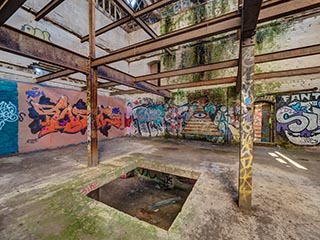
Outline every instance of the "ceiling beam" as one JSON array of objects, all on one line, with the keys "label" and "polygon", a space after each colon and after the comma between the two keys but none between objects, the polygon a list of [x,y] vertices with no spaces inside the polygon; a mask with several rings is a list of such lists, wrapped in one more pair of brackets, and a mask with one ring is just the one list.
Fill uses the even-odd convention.
[{"label": "ceiling beam", "polygon": [[120,85],[121,85],[121,84],[114,82],[109,82],[105,83],[100,83],[98,86],[98,88],[107,88],[114,87]]},{"label": "ceiling beam", "polygon": [[73,70],[65,69],[63,70],[49,74],[36,78],[36,83],[41,83],[43,82],[52,80],[58,78],[64,77],[72,74],[76,72]]},{"label": "ceiling beam", "polygon": [[316,67],[303,68],[290,70],[286,70],[271,72],[255,74],[255,75],[254,79],[257,80],[267,79],[276,78],[289,77],[296,76],[300,76],[314,74],[319,74],[320,72],[320,66],[316,66]]},{"label": "ceiling beam", "polygon": [[[101,28],[97,30],[96,31],[96,36],[98,36],[117,27],[120,26],[125,23],[129,22],[131,19],[131,17],[129,16],[125,16],[127,17],[124,17],[119,20],[112,23]],[[85,36],[81,38],[81,43],[88,41],[89,37],[89,35],[85,35]]]},{"label": "ceiling beam", "polygon": [[[114,82],[109,82],[105,83],[100,83],[98,86],[98,88],[102,88],[106,89],[116,86],[121,85],[121,84]],[[87,87],[85,86],[83,87],[81,87],[81,91],[86,91]],[[102,78],[100,75],[99,78]],[[104,77],[103,79],[105,79]]]},{"label": "ceiling beam", "polygon": [[229,68],[238,66],[238,60],[236,59],[232,59],[234,60],[229,60],[220,62],[203,65],[195,66],[197,67],[192,67],[176,70],[172,70],[164,72],[145,75],[137,77],[136,76],[135,82],[138,82],[152,80],[156,80],[160,78],[166,78],[184,75],[197,73],[202,72],[211,71],[221,69]]},{"label": "ceiling beam", "polygon": [[5,25],[0,27],[0,50],[10,52],[15,54],[33,59],[50,63],[65,68],[71,69],[83,73],[87,72],[87,58],[79,54],[44,40],[9,26]]},{"label": "ceiling beam", "polygon": [[[148,24],[147,24],[139,17],[134,17],[134,11],[129,7],[127,3],[121,0],[112,0],[116,3],[137,23],[150,37],[154,39],[158,39],[158,35],[150,28]],[[172,53],[169,48],[164,49],[171,55]]]},{"label": "ceiling beam", "polygon": [[98,67],[98,76],[104,78],[111,79],[109,80],[129,87],[136,88],[136,89],[144,91],[169,98],[171,97],[169,92],[166,90],[158,90],[157,87],[149,83],[143,82],[135,83],[134,81],[134,77],[127,74],[123,75],[118,75],[120,71],[114,69],[110,67],[105,66],[102,66]]},{"label": "ceiling beam", "polygon": [[[265,80],[273,78],[278,78],[287,77],[298,76],[314,74],[320,74],[320,66],[315,67],[288,70],[284,70],[271,72],[261,73],[255,74],[254,78],[255,82],[257,80]],[[231,77],[219,78],[210,80],[206,80],[195,82],[185,83],[166,85],[157,88],[160,90],[172,90],[184,88],[188,88],[206,86],[212,85],[227,84],[236,83],[237,79],[236,75]]]},{"label": "ceiling beam", "polygon": [[[72,70],[76,72],[80,72],[88,75],[88,58],[82,55],[61,47],[50,42],[41,39],[21,31],[8,26],[0,26],[0,50],[12,53],[29,58],[49,63]],[[134,83],[134,77],[131,76],[113,68],[105,66],[98,67],[99,77],[109,79],[115,82],[152,93],[158,95],[166,97],[170,97],[170,93],[167,91],[159,91],[149,83]]]},{"label": "ceiling beam", "polygon": [[7,0],[0,0],[0,26],[2,26],[17,10],[27,1],[25,0],[17,0],[13,1]]},{"label": "ceiling beam", "polygon": [[110,96],[122,95],[129,94],[143,94],[144,92],[140,90],[118,90],[120,91],[112,92],[111,91]]},{"label": "ceiling beam", "polygon": [[[132,57],[177,45],[203,38],[239,29],[241,25],[241,19],[238,15],[221,22],[216,22],[211,25],[209,20],[201,24],[197,24],[187,30],[183,30],[160,36],[155,40],[151,40],[141,45],[133,45],[97,59],[93,61],[93,65],[97,66],[122,60]],[[259,16],[259,22],[264,22],[281,17],[320,6],[319,0],[307,0],[305,1],[295,0],[286,2],[266,8],[262,9]]]},{"label": "ceiling beam", "polygon": [[134,12],[124,1],[120,0],[112,0],[122,9],[138,24],[148,35],[154,39],[157,39],[158,37],[156,33],[141,19],[138,17],[134,17]]},{"label": "ceiling beam", "polygon": [[292,49],[275,52],[258,55],[256,56],[255,61],[256,63],[260,63],[276,61],[294,58],[301,57],[311,56],[313,55],[320,54],[320,44],[316,44],[318,45],[314,45],[308,46]]},{"label": "ceiling beam", "polygon": [[38,12],[35,17],[35,20],[38,21],[44,17],[49,13],[63,2],[65,1],[63,0],[52,0]]},{"label": "ceiling beam", "polygon": [[[137,18],[145,14],[153,11],[157,9],[167,5],[175,1],[176,0],[163,0],[152,4],[137,12],[134,12],[133,17],[136,18]],[[117,27],[122,25],[123,24],[128,22],[132,19],[131,16],[128,16],[121,19],[106,26],[101,28],[96,31],[96,36],[98,36]],[[81,42],[83,42],[88,41],[89,37],[89,35],[87,35],[81,38]]]},{"label": "ceiling beam", "polygon": [[167,85],[163,85],[157,88],[160,90],[173,90],[177,89],[186,88],[198,87],[215,85],[222,84],[235,83],[236,81],[236,77],[228,77],[224,78],[221,78],[209,80],[205,80],[201,81],[184,83]]},{"label": "ceiling beam", "polygon": [[[158,79],[161,78],[166,78],[202,72],[217,70],[228,68],[237,67],[238,65],[238,59],[232,59],[225,61],[191,67],[182,69],[166,71],[165,72],[143,75],[139,76],[135,78],[135,82],[138,82]],[[263,54],[255,56],[255,63],[257,64],[262,63],[282,60],[294,58],[310,56],[320,54],[320,44],[316,45],[313,45],[300,48],[285,50],[277,52]]]}]

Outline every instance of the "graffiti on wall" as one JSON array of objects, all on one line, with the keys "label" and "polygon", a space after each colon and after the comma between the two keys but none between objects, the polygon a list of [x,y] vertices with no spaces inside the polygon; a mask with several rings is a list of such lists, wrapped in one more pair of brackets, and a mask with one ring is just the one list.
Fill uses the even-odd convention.
[{"label": "graffiti on wall", "polygon": [[9,154],[18,152],[18,126],[19,120],[18,122],[19,117],[18,108],[18,95],[17,84],[12,82],[0,81],[0,140],[0,155]]},{"label": "graffiti on wall", "polygon": [[197,102],[187,103],[180,106],[170,106],[166,107],[165,119],[166,129],[170,134],[178,136],[192,137],[201,138],[218,143],[226,142],[228,139],[237,141],[239,137],[238,125],[239,123],[239,108],[235,105],[228,110],[228,107],[222,104],[209,103],[205,104]]},{"label": "graffiti on wall", "polygon": [[205,139],[213,142],[220,143],[226,142],[228,140],[234,140],[238,141],[239,137],[239,116],[240,108],[237,104],[229,108],[222,104],[205,103],[195,102],[187,103],[177,106],[177,105],[158,103],[153,102],[152,99],[141,99],[138,101],[127,103],[127,109],[125,117],[125,125],[128,129],[131,125],[134,129],[132,134],[143,136],[158,136],[165,133],[178,137],[182,137],[198,139]]},{"label": "graffiti on wall", "polygon": [[[67,96],[62,96],[55,102],[54,102],[36,87],[35,87],[30,90],[26,91],[27,101],[29,105],[28,112],[29,112],[28,116],[33,120],[29,125],[30,130],[32,134],[38,134],[38,139],[48,134],[59,132],[69,134],[74,134],[78,133],[85,134],[87,127],[87,107],[85,102],[81,99],[80,99],[73,105],[69,103]],[[104,136],[108,137],[108,132],[112,126],[118,128],[122,125],[120,108],[100,105],[98,111],[98,129]]]},{"label": "graffiti on wall", "polygon": [[125,124],[124,124],[128,131],[130,135],[149,136],[160,136],[164,131],[164,125],[163,121],[164,117],[164,108],[162,103],[156,103],[150,98],[140,98],[132,102],[128,102],[125,115]]},{"label": "graffiti on wall", "polygon": [[14,122],[18,120],[18,115],[17,108],[10,100],[9,102],[1,101],[0,104],[0,132],[6,123],[7,122]]},{"label": "graffiti on wall", "polygon": [[47,41],[51,41],[50,38],[51,36],[49,32],[47,31],[42,30],[38,28],[32,27],[32,26],[28,24],[24,24],[21,28],[21,30],[32,35]]},{"label": "graffiti on wall", "polygon": [[165,105],[165,117],[164,119],[166,130],[169,134],[177,136],[180,136],[183,132],[192,115],[195,110],[196,106],[193,104],[187,103],[180,106],[170,105]]},{"label": "graffiti on wall", "polygon": [[318,145],[320,142],[320,92],[316,92],[312,93],[303,93],[299,94],[287,95],[277,97],[276,109],[277,132],[278,134],[288,140],[292,143],[296,145]]},{"label": "graffiti on wall", "polygon": [[204,104],[196,102],[186,103],[179,106],[166,104],[158,104],[149,99],[147,100],[130,103],[128,105],[125,120],[127,128],[132,123],[134,129],[134,134],[145,136],[158,136],[166,131],[169,135],[197,138],[204,138],[211,141],[219,143],[227,141],[227,138],[238,141],[239,137],[239,132],[238,128],[239,124],[239,106],[235,105],[228,109],[224,104],[214,104],[212,103]]}]

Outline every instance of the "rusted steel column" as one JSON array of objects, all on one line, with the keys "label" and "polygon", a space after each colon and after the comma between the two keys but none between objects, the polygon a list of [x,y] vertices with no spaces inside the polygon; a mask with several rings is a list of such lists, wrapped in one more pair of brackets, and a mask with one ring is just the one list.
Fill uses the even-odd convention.
[{"label": "rusted steel column", "polygon": [[89,0],[89,65],[89,73],[87,77],[87,108],[88,116],[87,123],[88,121],[87,131],[88,153],[88,167],[92,167],[98,165],[98,144],[97,123],[97,116],[98,112],[97,107],[97,97],[98,99],[97,88],[98,84],[97,81],[98,77],[97,68],[92,67],[92,62],[95,58],[95,0]]},{"label": "rusted steel column", "polygon": [[242,40],[241,62],[242,60],[241,69],[241,111],[240,134],[240,141],[239,176],[238,192],[239,202],[239,207],[245,209],[251,208],[252,188],[252,173],[253,151],[253,114],[254,102],[253,87],[254,65],[254,47],[255,37],[250,38]]}]

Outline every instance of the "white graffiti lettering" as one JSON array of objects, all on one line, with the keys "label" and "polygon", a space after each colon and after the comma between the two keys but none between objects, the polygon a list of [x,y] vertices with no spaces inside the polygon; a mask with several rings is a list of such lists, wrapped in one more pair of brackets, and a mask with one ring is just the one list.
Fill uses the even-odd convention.
[{"label": "white graffiti lettering", "polygon": [[18,120],[18,114],[16,106],[11,102],[10,101],[7,103],[3,101],[1,101],[0,104],[0,129],[1,131],[6,122],[14,122]]},{"label": "white graffiti lettering", "polygon": [[282,100],[290,99],[294,101],[287,103],[280,103],[284,106],[278,107],[276,114],[277,124],[277,130],[280,134],[285,136],[291,143],[298,145],[316,145],[320,143],[320,100],[316,101],[317,100],[312,101],[313,98],[318,98],[320,95],[317,93],[310,93],[306,94],[298,94],[287,96],[282,96]]}]

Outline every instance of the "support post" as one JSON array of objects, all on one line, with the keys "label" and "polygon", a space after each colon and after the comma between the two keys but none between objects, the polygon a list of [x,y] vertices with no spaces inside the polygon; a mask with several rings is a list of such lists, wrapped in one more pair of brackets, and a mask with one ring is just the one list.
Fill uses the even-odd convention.
[{"label": "support post", "polygon": [[87,123],[88,121],[87,132],[88,154],[88,167],[93,167],[98,165],[98,144],[97,123],[97,117],[98,113],[97,106],[97,96],[98,76],[97,67],[93,67],[92,63],[95,58],[95,0],[89,0],[89,73],[87,76],[87,106],[88,116]]},{"label": "support post", "polygon": [[240,140],[239,172],[239,182],[238,187],[239,207],[243,209],[251,209],[252,187],[252,173],[253,151],[253,119],[254,97],[253,91],[254,69],[254,52],[255,36],[245,39],[242,41],[241,56],[241,85],[240,97],[241,105]]}]

